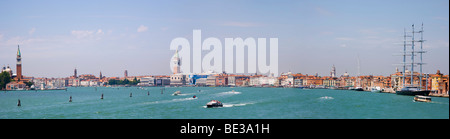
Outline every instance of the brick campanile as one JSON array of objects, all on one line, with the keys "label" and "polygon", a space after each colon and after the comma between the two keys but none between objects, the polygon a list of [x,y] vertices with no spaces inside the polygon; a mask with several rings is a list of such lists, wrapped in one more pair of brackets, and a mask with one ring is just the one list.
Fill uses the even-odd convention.
[{"label": "brick campanile", "polygon": [[16,71],[17,69],[16,73],[17,71],[17,78],[19,82],[21,78],[22,80],[22,69],[21,62],[22,64],[21,59],[21,55],[19,46],[18,44],[17,58]]}]

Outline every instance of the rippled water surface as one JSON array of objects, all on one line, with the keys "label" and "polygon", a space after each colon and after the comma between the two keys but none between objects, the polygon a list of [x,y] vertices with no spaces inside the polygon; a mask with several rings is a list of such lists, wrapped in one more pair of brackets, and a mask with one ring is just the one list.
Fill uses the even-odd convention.
[{"label": "rippled water surface", "polygon": [[[249,88],[209,87],[168,87],[161,95],[161,87],[146,87],[142,88],[134,87],[100,87],[96,88],[90,87],[79,87],[66,90],[42,91],[14,91],[0,92],[0,118],[7,119],[25,118],[40,119],[68,118],[95,119],[126,119],[130,118],[137,119],[218,119],[224,118],[239,119],[287,119],[298,119],[311,118],[328,119],[355,118],[359,119],[400,118],[427,118],[449,119],[449,99],[433,97],[431,103],[414,102],[412,96],[401,96],[393,94],[364,92],[360,92],[345,90],[307,89],[285,88]],[[220,100],[223,104],[223,108],[206,108],[206,103],[211,100]],[[171,95],[176,91],[181,91],[181,95],[175,96]],[[21,107],[16,106],[19,98],[21,102]],[[68,102],[71,95],[73,102]],[[105,99],[100,99],[103,93]]]}]

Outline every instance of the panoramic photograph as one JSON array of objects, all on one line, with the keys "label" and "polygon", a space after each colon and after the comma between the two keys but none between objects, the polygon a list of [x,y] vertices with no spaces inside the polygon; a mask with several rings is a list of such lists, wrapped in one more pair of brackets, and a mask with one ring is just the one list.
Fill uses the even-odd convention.
[{"label": "panoramic photograph", "polygon": [[[150,0],[80,0],[74,1],[62,0],[1,0],[0,5],[0,119],[449,119],[449,0],[443,0],[301,0],[166,0],[162,1]],[[177,133],[201,133],[208,136],[218,133],[272,133],[279,127],[262,122],[257,124],[228,124],[217,126],[201,126],[192,122],[182,123],[174,127]]]}]

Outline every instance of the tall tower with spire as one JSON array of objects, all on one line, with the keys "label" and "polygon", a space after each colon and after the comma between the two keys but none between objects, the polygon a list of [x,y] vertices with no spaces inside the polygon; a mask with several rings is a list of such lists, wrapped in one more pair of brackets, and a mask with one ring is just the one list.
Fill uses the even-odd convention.
[{"label": "tall tower with spire", "polygon": [[331,70],[331,77],[336,77],[336,69],[334,63]]},{"label": "tall tower with spire", "polygon": [[20,49],[18,44],[17,58],[16,58],[17,60],[16,65],[17,81],[20,81],[22,78],[22,69],[21,62],[22,64],[21,59],[21,54]]},{"label": "tall tower with spire", "polygon": [[74,78],[77,78],[77,69],[75,67],[74,72],[74,76],[73,74]]},{"label": "tall tower with spire", "polygon": [[177,49],[175,54],[172,59],[173,65],[173,73],[176,74],[180,73],[180,69],[181,61],[179,57],[178,50],[179,49]]}]

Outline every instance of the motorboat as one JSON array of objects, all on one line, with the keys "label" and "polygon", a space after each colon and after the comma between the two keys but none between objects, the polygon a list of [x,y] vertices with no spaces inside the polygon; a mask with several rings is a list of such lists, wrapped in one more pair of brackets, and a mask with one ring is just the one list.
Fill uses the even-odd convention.
[{"label": "motorboat", "polygon": [[223,105],[220,101],[216,100],[212,100],[206,104],[207,108],[222,107],[223,107]]},{"label": "motorboat", "polygon": [[416,101],[421,102],[431,102],[431,97],[425,96],[417,95],[414,97],[414,101],[415,101],[418,102]]},{"label": "motorboat", "polygon": [[172,95],[175,96],[180,95],[182,93],[179,91],[174,92]]}]

